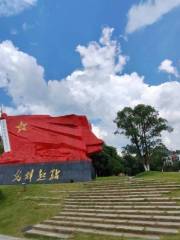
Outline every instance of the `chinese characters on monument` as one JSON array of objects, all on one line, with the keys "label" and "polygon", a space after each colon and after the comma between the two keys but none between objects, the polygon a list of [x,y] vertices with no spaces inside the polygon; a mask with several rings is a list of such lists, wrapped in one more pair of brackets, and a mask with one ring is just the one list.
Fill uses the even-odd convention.
[{"label": "chinese characters on monument", "polygon": [[14,182],[21,183],[31,183],[33,178],[35,177],[35,181],[37,182],[42,181],[47,181],[51,182],[53,180],[59,180],[60,178],[60,176],[61,170],[57,169],[53,169],[48,172],[47,171],[43,169],[38,169],[40,170],[36,173],[34,169],[32,169],[28,171],[23,174],[21,169],[18,169],[14,176],[13,177],[12,181]]}]

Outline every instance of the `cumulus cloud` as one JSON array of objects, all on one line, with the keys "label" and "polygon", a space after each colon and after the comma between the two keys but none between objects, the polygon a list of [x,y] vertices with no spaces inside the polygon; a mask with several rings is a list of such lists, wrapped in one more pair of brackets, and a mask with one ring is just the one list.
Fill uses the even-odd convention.
[{"label": "cumulus cloud", "polygon": [[76,50],[80,54],[82,65],[81,70],[76,70],[64,79],[57,79],[45,81],[43,67],[38,64],[35,58],[21,51],[17,48],[9,41],[2,42],[0,45],[0,58],[4,60],[0,62],[0,89],[4,91],[11,97],[14,107],[7,106],[6,111],[10,114],[35,113],[59,115],[75,113],[78,114],[85,114],[93,123],[93,130],[97,135],[102,137],[108,143],[120,148],[127,143],[127,139],[122,136],[113,135],[116,127],[112,120],[115,119],[117,111],[126,106],[134,106],[140,103],[149,104],[158,109],[162,117],[166,118],[175,130],[171,135],[167,133],[162,136],[164,140],[170,148],[180,149],[180,115],[178,111],[180,108],[179,91],[180,93],[180,83],[175,81],[168,82],[155,86],[150,86],[145,83],[144,77],[135,72],[128,74],[124,73],[124,68],[127,58],[122,52],[118,42],[112,39],[113,29],[105,28],[99,42],[91,42],[86,46],[78,46]]},{"label": "cumulus cloud", "polygon": [[117,41],[111,39],[112,34],[114,30],[113,28],[108,28],[108,27],[103,29],[101,38],[100,39],[99,43],[95,42],[91,42],[88,46],[88,47],[78,45],[77,49],[77,53],[78,51],[80,55],[82,60],[83,67],[86,69],[95,69],[98,71],[102,69],[104,73],[108,74],[113,73],[117,73],[122,71],[124,65],[125,65],[128,58],[125,56],[121,54],[121,50],[119,45],[118,45]]},{"label": "cumulus cloud", "polygon": [[172,60],[166,59],[162,61],[158,68],[160,72],[161,71],[169,74],[175,75],[173,76],[178,77],[178,72],[176,68],[176,67],[173,66],[173,64]]},{"label": "cumulus cloud", "polygon": [[171,11],[175,8],[180,6],[180,0],[145,0],[147,1],[142,1],[138,4],[133,5],[130,9],[128,13],[128,20],[126,28],[126,33],[128,34],[133,33],[133,32],[142,28],[153,24],[159,20],[166,14]]},{"label": "cumulus cloud", "polygon": [[0,0],[0,16],[10,16],[18,14],[26,9],[35,5],[37,1],[38,0]]},{"label": "cumulus cloud", "polygon": [[44,79],[44,68],[38,65],[36,59],[32,57],[27,54],[20,51],[13,45],[11,41],[5,41],[0,44],[0,58],[4,60],[0,62],[0,86],[6,86],[7,94],[11,97],[13,101],[16,105],[24,103],[37,103],[41,102],[41,98],[40,93],[45,96],[47,93],[47,88],[46,83]]}]

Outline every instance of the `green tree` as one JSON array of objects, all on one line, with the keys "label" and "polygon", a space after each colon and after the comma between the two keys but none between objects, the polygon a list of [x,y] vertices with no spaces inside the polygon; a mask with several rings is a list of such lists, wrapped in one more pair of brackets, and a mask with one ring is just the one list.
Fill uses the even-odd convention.
[{"label": "green tree", "polygon": [[154,171],[162,171],[165,158],[166,157],[170,154],[170,152],[166,147],[165,145],[161,143],[162,144],[160,144],[154,148],[151,156],[151,169]]},{"label": "green tree", "polygon": [[103,146],[103,150],[102,152],[93,154],[91,157],[94,168],[97,175],[98,176],[109,176],[116,175],[121,172],[123,172],[122,158],[118,155],[116,148],[104,144]]},{"label": "green tree", "polygon": [[142,163],[137,156],[126,153],[124,154],[123,155],[123,162],[124,172],[126,175],[133,176],[143,171],[143,165]]},{"label": "green tree", "polygon": [[159,117],[159,113],[152,106],[140,104],[133,108],[129,107],[126,107],[121,111],[118,112],[115,121],[117,128],[115,134],[123,134],[130,139],[131,144],[127,146],[131,153],[137,154],[139,158],[143,163],[145,171],[150,171],[150,162],[153,151],[161,142],[161,135],[162,131],[172,131],[172,128],[167,125],[167,120],[163,119],[164,118]]}]

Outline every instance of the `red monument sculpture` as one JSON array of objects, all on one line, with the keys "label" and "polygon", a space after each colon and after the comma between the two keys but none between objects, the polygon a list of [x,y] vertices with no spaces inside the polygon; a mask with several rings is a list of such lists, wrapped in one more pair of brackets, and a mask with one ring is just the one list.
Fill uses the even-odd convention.
[{"label": "red monument sculpture", "polygon": [[[90,177],[92,169],[90,155],[93,153],[101,151],[103,142],[95,136],[91,130],[91,126],[86,117],[85,116],[71,115],[56,117],[52,117],[48,115],[32,115],[8,116],[3,113],[0,118],[1,122],[5,122],[7,130],[6,137],[3,137],[4,145],[8,145],[7,150],[0,157],[0,183],[3,183],[2,175],[6,178],[2,172],[4,171],[16,177],[17,172],[21,173],[22,178],[30,171],[36,172],[38,175],[40,170],[48,171],[51,172],[54,166],[61,171],[61,177],[54,180],[65,181],[71,181],[90,180]],[[8,177],[5,182],[5,183],[10,181]],[[1,135],[3,131],[1,124]],[[33,182],[33,177],[31,177],[31,182]],[[46,182],[47,178],[43,180]]]}]

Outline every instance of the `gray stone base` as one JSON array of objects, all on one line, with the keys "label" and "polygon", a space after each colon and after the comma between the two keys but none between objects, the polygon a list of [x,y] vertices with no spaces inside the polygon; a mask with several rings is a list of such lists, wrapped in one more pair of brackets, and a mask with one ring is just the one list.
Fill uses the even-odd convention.
[{"label": "gray stone base", "polygon": [[73,182],[90,181],[92,178],[93,169],[90,161],[69,161],[65,162],[61,162],[45,163],[22,164],[0,165],[0,185],[22,184],[26,184],[37,183],[37,184],[44,183],[49,184],[54,183]]}]

